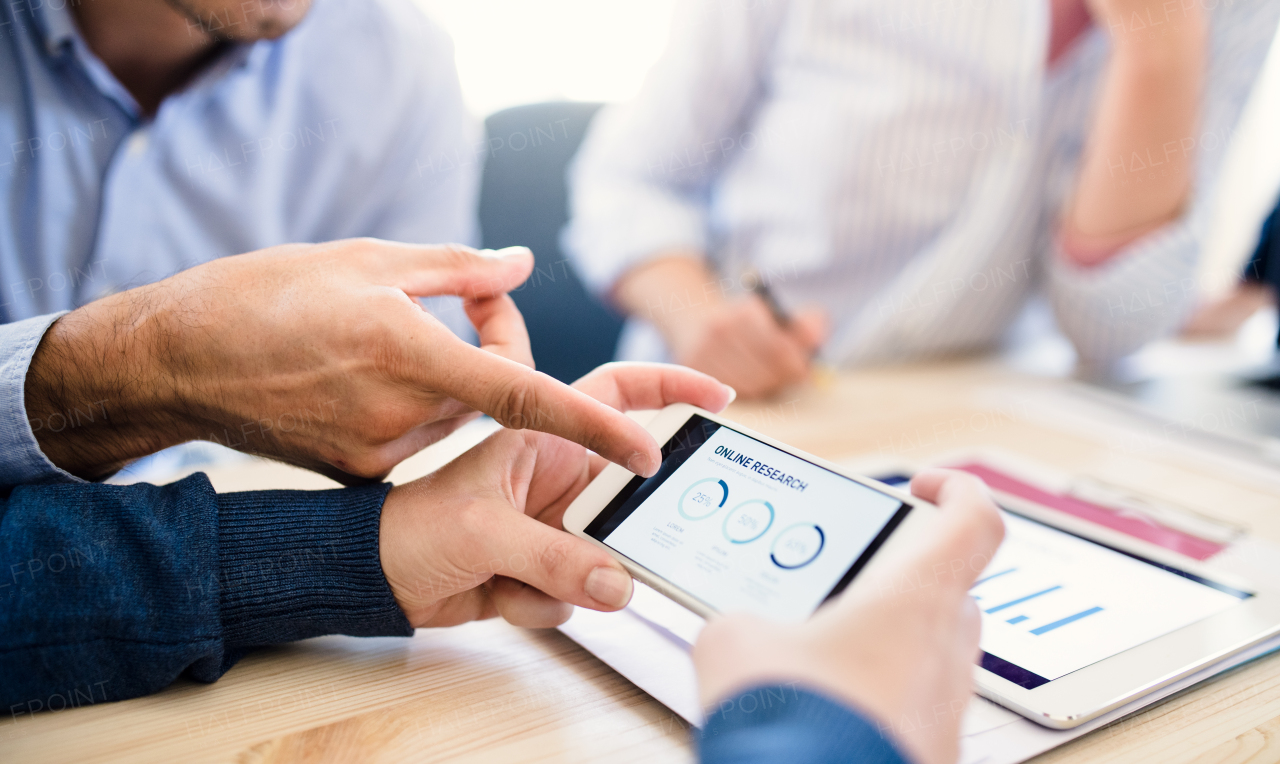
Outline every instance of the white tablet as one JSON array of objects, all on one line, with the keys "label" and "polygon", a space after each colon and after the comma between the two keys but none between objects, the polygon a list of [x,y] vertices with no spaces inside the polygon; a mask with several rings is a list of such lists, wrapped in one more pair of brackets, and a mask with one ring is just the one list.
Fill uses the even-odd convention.
[{"label": "white tablet", "polygon": [[[605,468],[565,512],[564,525],[568,531],[606,549],[637,578],[698,614],[746,610],[779,621],[801,621],[849,584],[874,556],[900,552],[929,530],[937,509],[886,483],[865,478],[694,407],[676,404],[661,411],[647,427],[662,445],[663,463],[655,477],[642,479],[613,464]],[[1006,516],[1006,541],[971,590],[983,616],[982,653],[976,676],[977,692],[1046,727],[1071,728],[1280,633],[1280,599],[1275,582],[1244,582],[1181,555],[1007,495],[996,494]]]},{"label": "white tablet", "polygon": [[[994,492],[1004,512],[1006,536],[1001,548],[970,590],[982,615],[981,657],[976,676],[977,692],[1045,726],[1069,729],[1280,633],[1280,597],[1273,582],[1262,588],[1155,545],[1040,506],[1016,496]],[[882,476],[888,484],[906,484],[908,477]]]},{"label": "white tablet", "polygon": [[661,411],[647,427],[662,446],[663,463],[656,475],[645,480],[615,465],[607,466],[567,509],[563,522],[568,531],[606,549],[637,578],[702,616],[728,611],[747,611],[780,621],[802,622],[826,600],[845,588],[876,554],[891,554],[928,529],[937,509],[899,489],[879,484],[691,406],[678,403]]}]

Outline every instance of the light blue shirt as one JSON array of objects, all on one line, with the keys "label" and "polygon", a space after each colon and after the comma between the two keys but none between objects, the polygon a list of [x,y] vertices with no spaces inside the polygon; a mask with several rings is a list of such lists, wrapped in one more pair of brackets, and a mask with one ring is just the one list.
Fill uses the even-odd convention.
[{"label": "light blue shirt", "polygon": [[[24,410],[23,384],[31,357],[45,330],[60,313],[122,289],[154,281],[208,260],[280,244],[368,236],[408,242],[474,242],[481,135],[463,105],[449,38],[407,0],[318,0],[300,26],[277,40],[232,46],[183,89],[164,100],[154,117],[144,116],[135,100],[86,45],[65,1],[0,5],[0,375],[0,490],[22,483],[69,479],[40,453]],[[457,332],[467,326],[456,302],[436,301],[432,310]]]}]

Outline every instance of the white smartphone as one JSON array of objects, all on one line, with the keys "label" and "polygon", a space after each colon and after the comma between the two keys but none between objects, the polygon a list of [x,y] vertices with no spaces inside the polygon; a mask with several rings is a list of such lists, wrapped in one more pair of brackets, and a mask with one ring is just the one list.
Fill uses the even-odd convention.
[{"label": "white smartphone", "polygon": [[688,404],[675,404],[660,411],[647,427],[662,446],[663,463],[653,478],[641,478],[615,465],[608,465],[566,510],[564,529],[605,549],[638,579],[705,618],[715,612],[744,611],[786,623],[806,620],[824,601],[842,591],[874,556],[891,556],[931,527],[937,508],[905,492],[861,476]]}]

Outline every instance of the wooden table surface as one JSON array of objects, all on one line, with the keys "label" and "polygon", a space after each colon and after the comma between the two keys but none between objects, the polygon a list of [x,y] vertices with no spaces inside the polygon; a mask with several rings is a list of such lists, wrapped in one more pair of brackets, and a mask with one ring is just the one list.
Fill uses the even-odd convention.
[{"label": "wooden table surface", "polygon": [[[413,639],[323,638],[255,652],[212,686],[183,681],[152,697],[17,717],[0,723],[0,759],[11,762],[383,762],[453,760],[480,761],[689,761],[692,757],[685,722],[558,632],[521,630],[496,620],[449,629],[419,631]],[[1033,395],[1064,384],[1057,380],[1017,375],[992,362],[974,361],[879,370],[842,375],[824,388],[809,387],[765,404],[735,405],[729,415],[756,429],[829,459],[881,452],[916,463],[965,448],[995,448],[1081,475],[1092,476],[1244,525],[1263,537],[1280,543],[1280,480],[1230,475],[1211,464],[1172,455],[1163,449],[1125,447],[1087,427],[1053,427]],[[1280,655],[1253,662],[1038,758],[1044,762],[1160,761],[1280,761]],[[277,487],[316,488],[331,485],[325,479],[274,464],[254,462],[209,471],[219,490]],[[401,466],[392,478],[402,480],[431,471],[467,444],[446,441]]]}]

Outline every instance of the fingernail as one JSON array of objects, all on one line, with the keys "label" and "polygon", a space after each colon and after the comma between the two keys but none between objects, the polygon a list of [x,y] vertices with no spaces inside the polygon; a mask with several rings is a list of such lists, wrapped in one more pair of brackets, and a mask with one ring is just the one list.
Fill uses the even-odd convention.
[{"label": "fingernail", "polygon": [[629,471],[646,478],[651,477],[657,473],[658,469],[645,453],[637,451],[628,458],[626,467]]},{"label": "fingernail", "polygon": [[609,607],[620,608],[627,606],[632,594],[632,582],[630,576],[614,568],[606,567],[597,567],[589,575],[585,583],[585,590],[587,594],[598,602]]},{"label": "fingernail", "polygon": [[726,389],[728,395],[728,399],[725,405],[726,407],[731,404],[736,400],[737,394],[736,389],[726,384],[722,386]]},{"label": "fingernail", "polygon": [[507,258],[522,257],[532,255],[531,250],[523,246],[512,246],[498,250],[493,253],[494,257],[506,259]]}]

